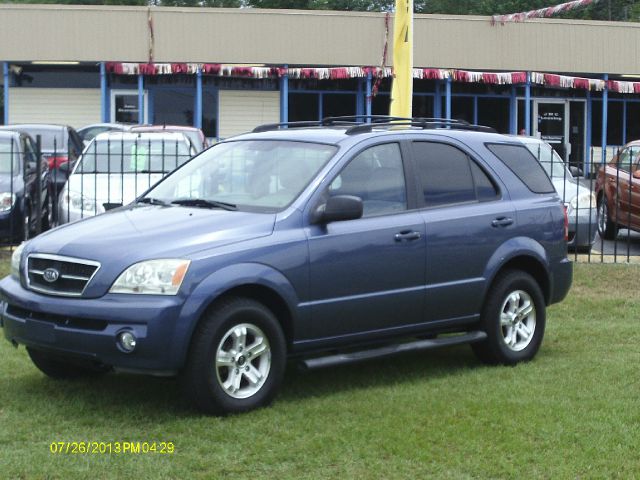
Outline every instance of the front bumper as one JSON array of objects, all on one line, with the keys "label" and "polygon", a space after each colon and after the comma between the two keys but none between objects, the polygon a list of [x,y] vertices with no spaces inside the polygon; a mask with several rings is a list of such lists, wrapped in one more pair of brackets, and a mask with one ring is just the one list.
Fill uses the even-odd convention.
[{"label": "front bumper", "polygon": [[[184,357],[179,353],[185,334],[177,328],[183,301],[178,297],[163,297],[144,295],[108,294],[98,299],[85,299],[56,297],[39,294],[25,289],[13,277],[7,277],[0,282],[0,323],[4,328],[4,336],[12,343],[87,359],[124,370],[155,374],[174,374],[181,366]],[[126,330],[131,332],[137,337],[137,346],[133,352],[126,353],[117,346],[117,334]]]},{"label": "front bumper", "polygon": [[584,248],[593,245],[595,242],[597,231],[597,221],[595,208],[590,211],[581,211],[577,216],[575,212],[568,214],[569,226],[569,240],[568,244],[569,248]]}]

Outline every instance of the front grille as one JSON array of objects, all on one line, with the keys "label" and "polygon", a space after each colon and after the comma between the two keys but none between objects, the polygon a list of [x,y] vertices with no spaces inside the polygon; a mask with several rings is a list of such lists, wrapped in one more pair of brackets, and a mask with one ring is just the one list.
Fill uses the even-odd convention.
[{"label": "front grille", "polygon": [[6,311],[7,315],[27,320],[35,320],[50,323],[64,327],[78,329],[100,331],[105,330],[108,324],[106,321],[93,319],[73,317],[53,314],[43,313],[28,310],[9,304]]},{"label": "front grille", "polygon": [[87,260],[54,255],[38,254],[31,254],[27,260],[27,284],[30,289],[47,294],[65,296],[80,296],[91,279],[100,267],[100,263]]}]

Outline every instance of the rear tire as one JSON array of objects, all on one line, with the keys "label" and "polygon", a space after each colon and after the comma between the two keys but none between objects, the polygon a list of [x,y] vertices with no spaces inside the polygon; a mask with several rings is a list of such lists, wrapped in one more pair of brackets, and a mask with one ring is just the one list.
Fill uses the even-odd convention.
[{"label": "rear tire", "polygon": [[28,354],[35,366],[46,375],[55,379],[70,379],[82,377],[95,376],[103,375],[111,369],[102,365],[93,365],[89,362],[78,362],[60,355],[56,355],[27,347]]},{"label": "rear tire", "polygon": [[543,339],[546,321],[546,311],[544,299],[539,285],[531,275],[519,270],[508,270],[499,274],[490,289],[481,317],[481,329],[488,335],[486,340],[471,345],[474,352],[481,361],[490,364],[514,365],[519,362],[531,360],[536,354]]},{"label": "rear tire", "polygon": [[182,392],[198,409],[206,413],[220,415],[243,412],[268,405],[274,398],[282,382],[286,361],[286,342],[281,328],[273,312],[257,301],[237,297],[226,300],[207,313],[194,332],[186,365],[181,375]]}]

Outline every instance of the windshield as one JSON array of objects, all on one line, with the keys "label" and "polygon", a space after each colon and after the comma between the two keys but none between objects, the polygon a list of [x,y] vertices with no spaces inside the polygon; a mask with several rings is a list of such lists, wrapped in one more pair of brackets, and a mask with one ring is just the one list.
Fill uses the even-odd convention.
[{"label": "windshield", "polygon": [[567,170],[565,163],[555,150],[550,145],[536,142],[523,142],[525,145],[538,160],[541,164],[550,178],[561,178],[572,177],[571,173]]},{"label": "windshield", "polygon": [[186,142],[173,140],[158,139],[123,140],[94,141],[86,150],[74,173],[108,173],[112,174],[129,173],[168,173],[184,163],[190,158],[189,148]]},{"label": "windshield", "polygon": [[317,173],[337,151],[337,147],[329,145],[290,141],[248,140],[221,143],[209,149],[167,178],[148,193],[147,197],[160,199],[168,203],[176,200],[199,199],[211,202],[223,202],[240,208],[245,207],[276,211],[290,204],[312,180]]},{"label": "windshield", "polygon": [[15,175],[19,174],[18,149],[16,143],[11,140],[5,140],[0,143],[0,173],[4,174],[9,173]]},{"label": "windshield", "polygon": [[68,148],[66,137],[66,130],[63,126],[58,128],[42,129],[37,128],[28,130],[29,135],[36,141],[37,136],[41,136],[41,150],[45,152],[58,152],[63,153],[67,152]]}]

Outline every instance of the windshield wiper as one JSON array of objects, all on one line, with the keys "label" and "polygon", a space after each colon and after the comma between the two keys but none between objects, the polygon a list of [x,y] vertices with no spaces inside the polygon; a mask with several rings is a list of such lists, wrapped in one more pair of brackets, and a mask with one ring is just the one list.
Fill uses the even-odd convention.
[{"label": "windshield wiper", "polygon": [[169,206],[170,204],[164,201],[157,198],[149,197],[144,197],[142,198],[137,200],[136,203],[139,204],[141,203],[146,204],[154,205]]},{"label": "windshield wiper", "polygon": [[195,198],[188,198],[182,199],[175,200],[170,203],[183,206],[190,206],[203,208],[222,209],[232,211],[237,210],[237,206],[234,204],[212,200],[203,199]]}]

